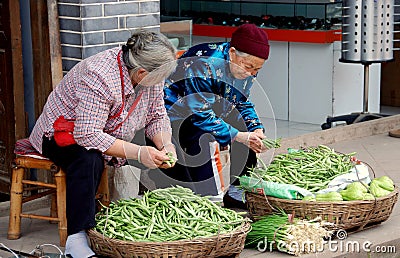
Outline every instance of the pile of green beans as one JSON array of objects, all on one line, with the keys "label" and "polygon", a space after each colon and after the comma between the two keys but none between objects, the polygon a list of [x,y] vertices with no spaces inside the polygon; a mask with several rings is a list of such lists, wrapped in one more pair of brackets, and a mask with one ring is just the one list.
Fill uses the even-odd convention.
[{"label": "pile of green beans", "polygon": [[257,178],[260,178],[266,181],[296,185],[312,192],[316,192],[327,187],[328,183],[337,176],[342,174],[349,173],[354,164],[351,159],[355,154],[355,153],[344,154],[336,152],[332,149],[323,145],[318,145],[320,146],[303,149],[285,154],[276,155],[268,167],[261,159],[259,159],[261,166],[250,169],[250,176]]},{"label": "pile of green beans", "polygon": [[104,207],[96,216],[96,225],[95,230],[101,233],[106,237],[128,241],[144,241],[161,242],[179,240],[189,240],[202,237],[209,237],[231,232],[241,227],[246,220],[241,213],[221,207],[207,198],[196,195],[190,189],[178,186],[161,189],[145,192],[142,199],[123,199],[110,203],[109,207]]}]

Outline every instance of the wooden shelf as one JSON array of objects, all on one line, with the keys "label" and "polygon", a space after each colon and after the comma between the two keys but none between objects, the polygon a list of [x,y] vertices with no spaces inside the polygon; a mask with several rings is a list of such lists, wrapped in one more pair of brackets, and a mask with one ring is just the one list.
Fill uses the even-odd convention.
[{"label": "wooden shelf", "polygon": [[[320,43],[318,44],[331,43],[341,40],[341,30],[325,30],[327,31],[319,30],[299,30],[277,29],[269,29],[265,28],[264,30],[268,33],[269,40],[276,41],[294,42],[313,43]],[[232,34],[236,29],[238,27],[211,25],[193,24],[193,29],[192,34],[196,36],[204,36],[215,37],[230,38]]]}]

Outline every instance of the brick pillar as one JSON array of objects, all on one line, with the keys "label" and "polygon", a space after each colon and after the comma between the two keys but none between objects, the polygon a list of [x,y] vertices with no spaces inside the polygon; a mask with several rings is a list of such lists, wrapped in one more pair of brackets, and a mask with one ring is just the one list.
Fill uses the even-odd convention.
[{"label": "brick pillar", "polygon": [[75,64],[84,59],[101,51],[124,44],[135,29],[140,28],[145,28],[159,32],[160,26],[160,0],[58,0],[58,6],[60,26],[60,35],[62,48],[63,64],[63,73],[69,71]]}]

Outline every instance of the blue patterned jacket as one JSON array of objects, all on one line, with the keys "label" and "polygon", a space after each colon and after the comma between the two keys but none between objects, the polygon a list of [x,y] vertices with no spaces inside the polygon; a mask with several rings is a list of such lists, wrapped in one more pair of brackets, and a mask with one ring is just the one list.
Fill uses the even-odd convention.
[{"label": "blue patterned jacket", "polygon": [[[211,133],[222,146],[228,145],[237,134],[238,130],[223,120],[229,115],[233,115],[238,122],[242,117],[249,132],[259,128],[265,129],[259,119],[254,108],[254,104],[249,99],[250,90],[256,77],[251,76],[243,80],[235,79],[230,72],[229,65],[229,54],[230,42],[222,43],[206,43],[195,46],[186,51],[178,60],[178,65],[176,70],[166,81],[164,89],[164,98],[167,111],[171,121],[181,120],[190,118],[194,125],[206,132]],[[238,112],[232,112],[235,108]]]}]

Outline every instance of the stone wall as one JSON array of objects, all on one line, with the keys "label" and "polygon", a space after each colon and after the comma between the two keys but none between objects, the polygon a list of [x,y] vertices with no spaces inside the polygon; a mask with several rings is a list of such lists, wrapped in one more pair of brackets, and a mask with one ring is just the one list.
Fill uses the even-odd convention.
[{"label": "stone wall", "polygon": [[134,30],[138,28],[145,28],[150,30],[159,31],[160,27],[160,0],[58,0],[58,7],[60,27],[60,32],[63,60],[63,69],[64,73],[70,70],[75,64],[84,59],[101,51],[124,44]]}]

